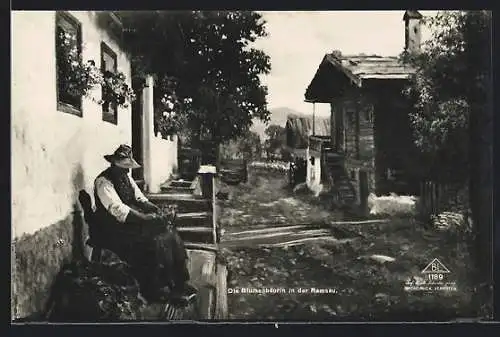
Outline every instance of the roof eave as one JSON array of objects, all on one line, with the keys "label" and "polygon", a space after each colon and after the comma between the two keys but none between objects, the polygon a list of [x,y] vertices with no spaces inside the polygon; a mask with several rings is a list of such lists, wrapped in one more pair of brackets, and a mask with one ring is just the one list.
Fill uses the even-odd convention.
[{"label": "roof eave", "polygon": [[398,79],[403,80],[407,80],[411,78],[411,74],[407,73],[409,74],[374,74],[362,75],[360,76],[362,80],[374,79],[387,80]]},{"label": "roof eave", "polygon": [[341,71],[350,81],[352,83],[358,87],[362,87],[362,79],[351,72],[350,70],[343,67],[341,63],[336,61],[330,54],[326,54],[322,60],[313,78],[309,84],[307,88],[304,96],[305,100],[304,101],[308,103],[331,103],[331,99],[324,99],[313,97],[312,98],[310,93],[309,93],[311,86],[316,79],[319,78],[321,72],[323,71],[322,66],[327,63],[333,66]]},{"label": "roof eave", "polygon": [[325,56],[328,61],[337,68],[341,70],[351,81],[354,84],[359,87],[362,87],[362,79],[358,76],[351,72],[350,70],[343,66],[341,62],[340,62],[332,56],[328,54]]},{"label": "roof eave", "polygon": [[311,96],[310,90],[311,91],[312,90],[312,86],[315,81],[319,78],[321,71],[322,73],[322,68],[326,61],[326,55],[325,55],[319,65],[312,79],[308,85],[305,91],[304,96],[305,102],[314,103],[324,103],[318,101],[320,100],[309,97]]}]

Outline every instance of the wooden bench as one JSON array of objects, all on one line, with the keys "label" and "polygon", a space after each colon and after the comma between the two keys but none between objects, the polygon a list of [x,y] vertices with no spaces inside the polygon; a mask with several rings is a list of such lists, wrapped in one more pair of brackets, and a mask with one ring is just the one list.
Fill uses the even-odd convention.
[{"label": "wooden bench", "polygon": [[91,256],[90,260],[93,262],[100,262],[102,257],[102,252],[103,248],[98,244],[96,237],[96,232],[97,230],[95,220],[94,211],[92,207],[91,197],[85,190],[81,190],[79,194],[79,201],[83,211],[84,219],[87,224],[89,232],[89,238],[86,242],[87,245],[92,248]]}]

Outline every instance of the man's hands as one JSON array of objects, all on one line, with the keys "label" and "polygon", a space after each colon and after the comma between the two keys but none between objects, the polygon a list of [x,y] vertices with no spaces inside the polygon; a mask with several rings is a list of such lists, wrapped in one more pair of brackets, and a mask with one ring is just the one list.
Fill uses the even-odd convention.
[{"label": "man's hands", "polygon": [[148,202],[143,204],[137,209],[131,209],[127,218],[126,223],[133,223],[148,227],[149,226],[158,227],[156,226],[162,227],[167,224],[173,225],[175,217],[176,211],[176,206],[170,206],[167,210],[161,209],[152,203]]},{"label": "man's hands", "polygon": [[143,224],[145,222],[155,222],[161,219],[161,215],[157,213],[146,213],[133,209],[131,209],[128,216],[127,217],[126,222],[129,223]]},{"label": "man's hands", "polygon": [[156,213],[149,213],[144,215],[144,220],[147,221],[151,221],[158,220],[162,218],[161,215],[160,215]]},{"label": "man's hands", "polygon": [[142,205],[146,213],[158,213],[160,212],[160,208],[151,202],[147,201],[142,204]]}]

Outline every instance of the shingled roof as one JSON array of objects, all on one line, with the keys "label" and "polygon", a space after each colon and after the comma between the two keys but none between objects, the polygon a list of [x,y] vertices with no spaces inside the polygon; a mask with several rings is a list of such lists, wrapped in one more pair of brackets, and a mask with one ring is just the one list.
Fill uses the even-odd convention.
[{"label": "shingled roof", "polygon": [[312,88],[316,85],[323,86],[315,83],[324,81],[325,77],[334,76],[332,70],[342,73],[354,84],[359,87],[362,87],[364,81],[373,79],[380,80],[402,80],[409,79],[414,72],[413,68],[403,64],[399,61],[397,57],[386,57],[375,55],[341,55],[337,52],[333,52],[325,55],[313,79],[306,90],[306,100],[313,101]]},{"label": "shingled roof", "polygon": [[354,56],[349,56],[341,57],[341,65],[353,74],[361,79],[368,79],[372,78],[381,79],[405,79],[409,78],[413,71],[407,66],[400,63],[397,57],[388,57],[376,56],[356,55]]}]

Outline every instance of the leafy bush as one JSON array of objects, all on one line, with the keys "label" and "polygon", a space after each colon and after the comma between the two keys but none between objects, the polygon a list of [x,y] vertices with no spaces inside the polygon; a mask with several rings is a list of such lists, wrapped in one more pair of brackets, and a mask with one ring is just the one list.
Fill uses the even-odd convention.
[{"label": "leafy bush", "polygon": [[63,268],[54,287],[56,293],[54,307],[49,317],[49,321],[66,322],[86,322],[131,320],[140,319],[143,302],[139,298],[139,284],[131,274],[129,267],[126,263],[118,259],[109,263],[94,263],[82,262],[70,264]]}]

